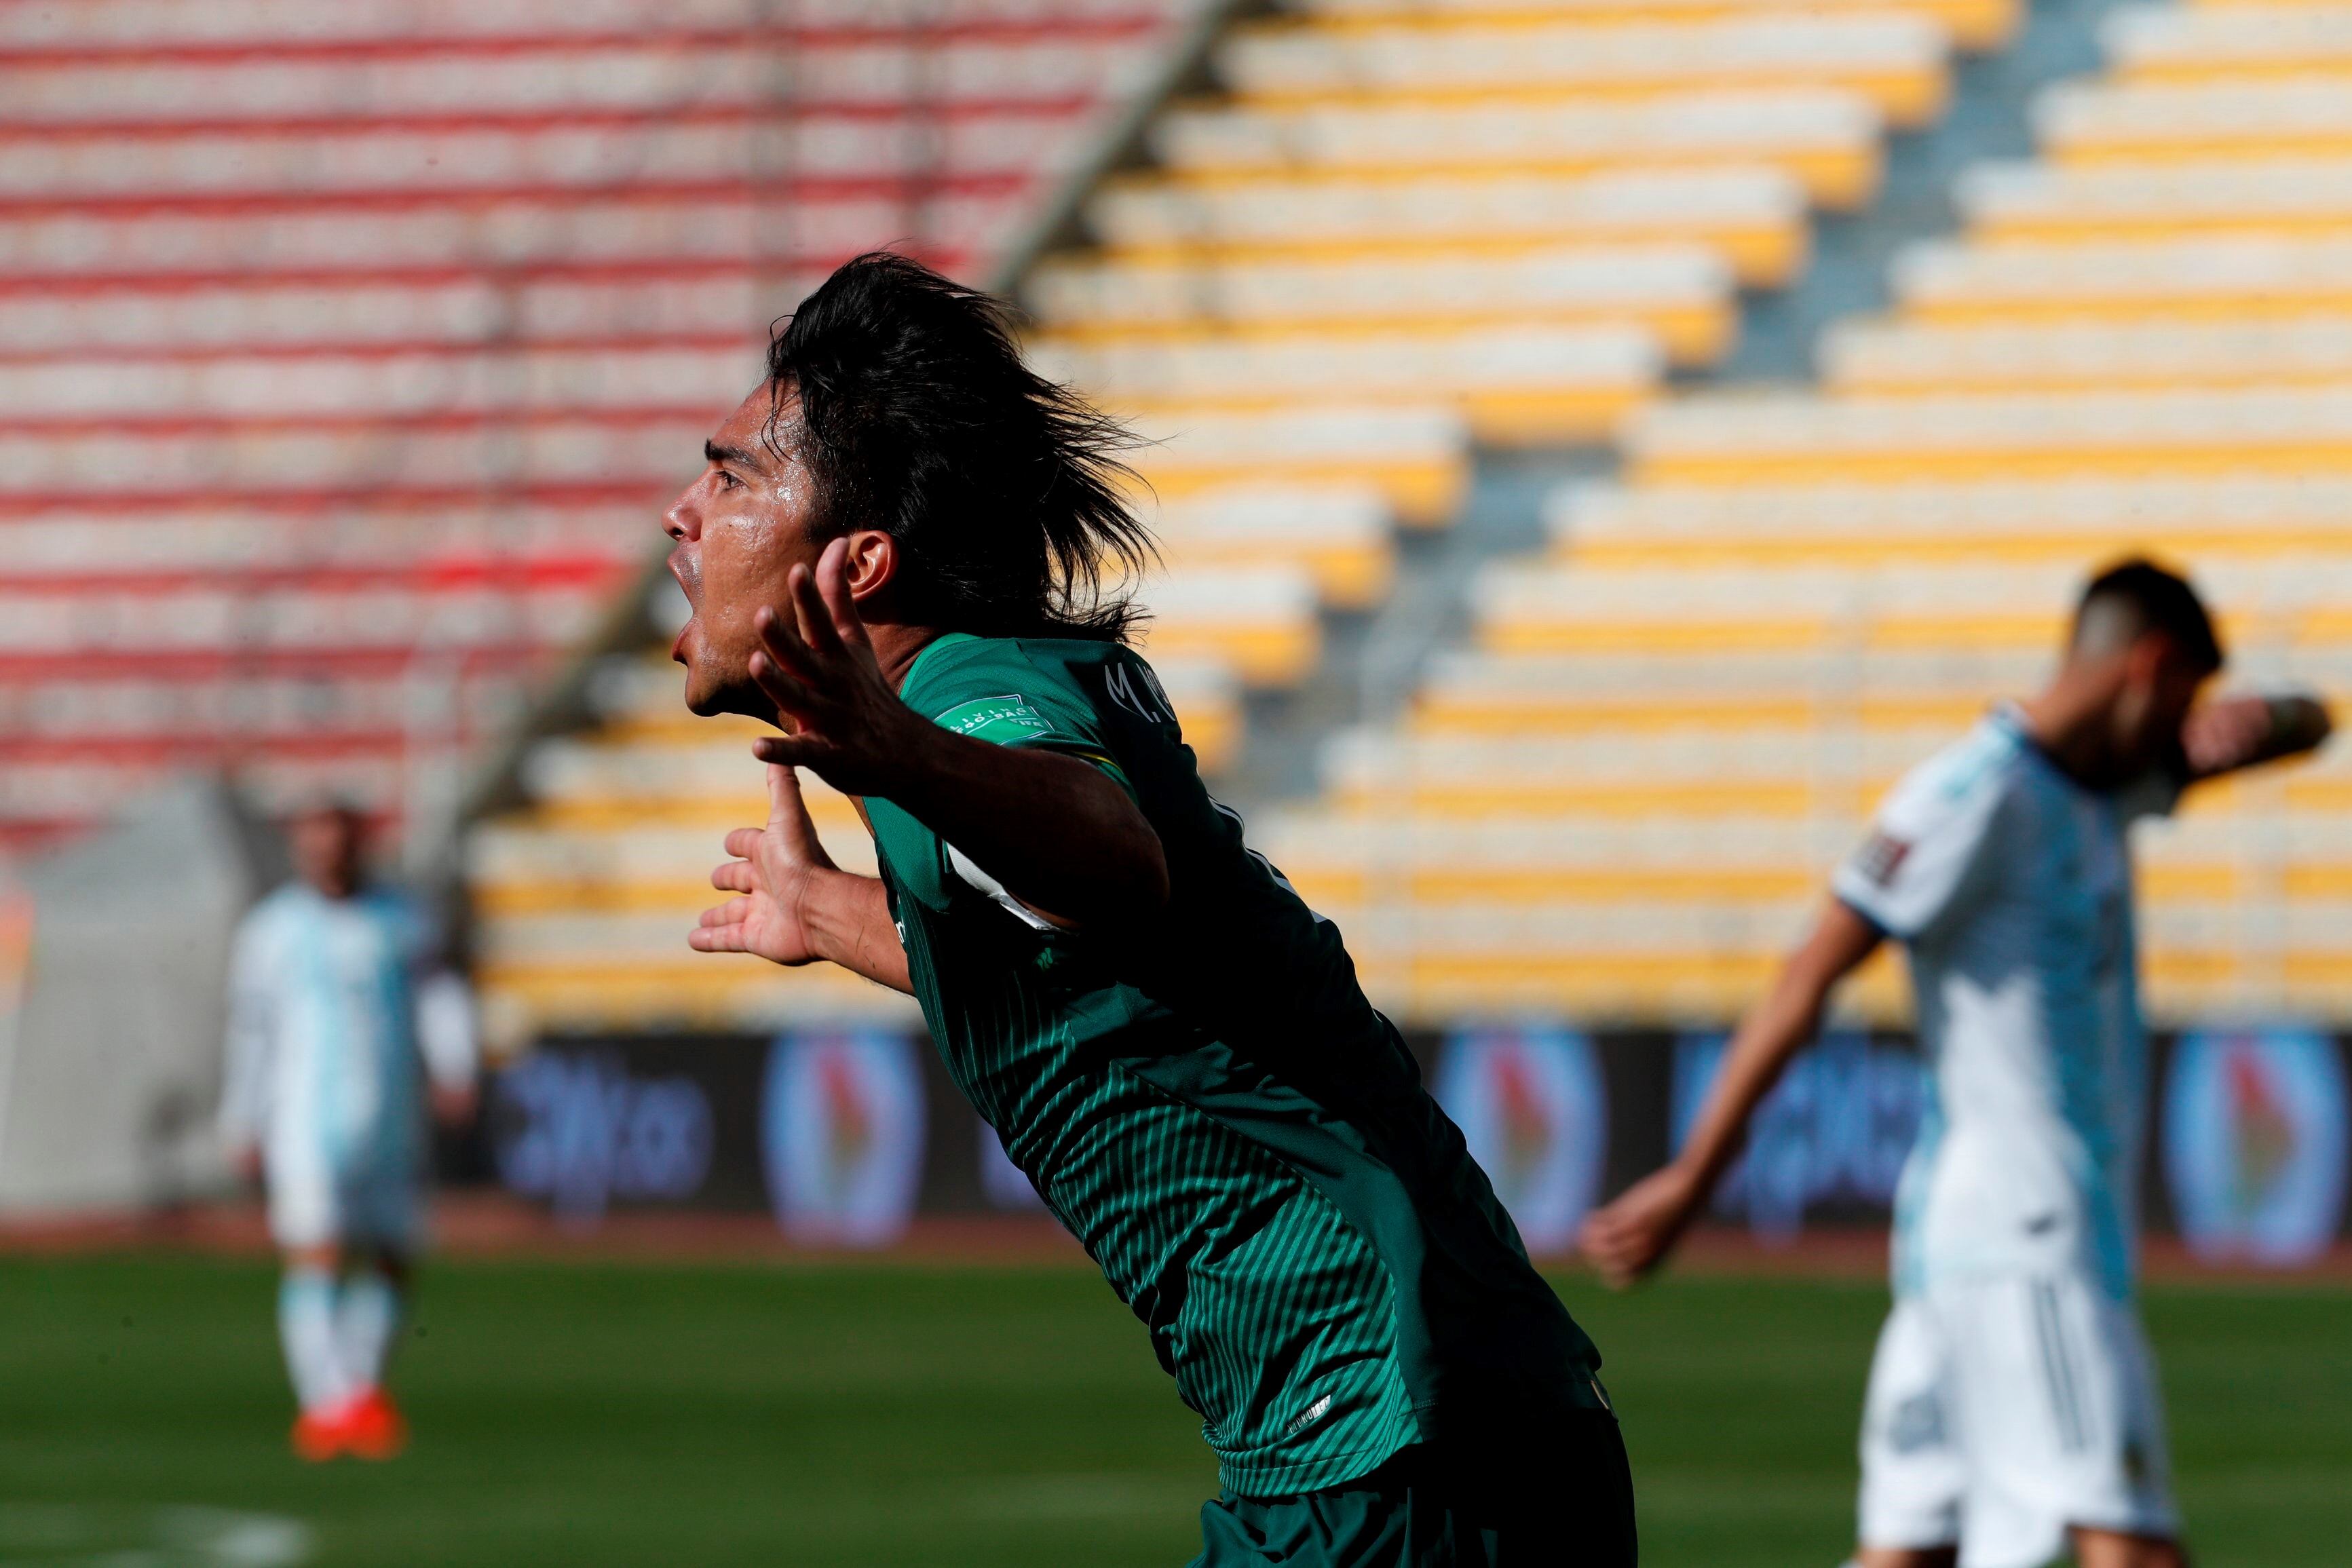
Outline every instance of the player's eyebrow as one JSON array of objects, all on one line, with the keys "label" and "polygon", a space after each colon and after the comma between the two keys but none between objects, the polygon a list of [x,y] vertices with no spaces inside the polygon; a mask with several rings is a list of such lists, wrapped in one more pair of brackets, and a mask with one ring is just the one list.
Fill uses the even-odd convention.
[{"label": "player's eyebrow", "polygon": [[764,466],[755,454],[746,449],[730,445],[723,445],[707,438],[704,448],[705,460],[716,464],[729,464],[757,473],[764,472]]}]

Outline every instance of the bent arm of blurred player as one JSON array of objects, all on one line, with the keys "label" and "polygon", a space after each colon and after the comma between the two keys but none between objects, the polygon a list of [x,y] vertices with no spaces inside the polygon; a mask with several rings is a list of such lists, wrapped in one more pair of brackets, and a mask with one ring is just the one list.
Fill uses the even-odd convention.
[{"label": "bent arm of blurred player", "polygon": [[2315,750],[2332,733],[2332,716],[2323,701],[2305,694],[2226,697],[2205,703],[2192,710],[2183,727],[2182,745],[2189,782],[2196,782]]},{"label": "bent arm of blurred player", "polygon": [[1580,1242],[1584,1252],[1612,1284],[1627,1284],[1660,1263],[1703,1206],[1744,1145],[1749,1118],[1793,1059],[1817,1034],[1829,997],[1838,983],[1869,956],[1883,938],[1879,929],[1840,899],[1832,901],[1806,939],[1785,964],[1773,988],[1740,1024],[1681,1152],[1666,1166],[1635,1184],[1588,1219]]},{"label": "bent arm of blurred player", "polygon": [[445,968],[429,973],[418,982],[414,1003],[417,1045],[425,1069],[435,1119],[446,1126],[459,1126],[470,1121],[477,1108],[477,1082],[479,1057],[478,1034],[472,989],[457,972]]}]

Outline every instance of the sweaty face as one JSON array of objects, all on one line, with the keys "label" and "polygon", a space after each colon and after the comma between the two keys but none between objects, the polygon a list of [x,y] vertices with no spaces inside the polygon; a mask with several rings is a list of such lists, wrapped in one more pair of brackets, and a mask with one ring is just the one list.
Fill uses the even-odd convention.
[{"label": "sweaty face", "polygon": [[730,711],[772,718],[773,709],[749,678],[748,661],[760,643],[751,619],[760,607],[784,604],[788,571],[796,563],[814,568],[824,542],[815,533],[812,477],[799,458],[801,430],[796,399],[785,398],[772,444],[765,433],[773,405],[765,384],[748,395],[706,443],[706,468],[665,513],[665,530],[676,542],[668,562],[694,612],[673,643],[672,658],[687,666],[686,706],[699,716]]}]

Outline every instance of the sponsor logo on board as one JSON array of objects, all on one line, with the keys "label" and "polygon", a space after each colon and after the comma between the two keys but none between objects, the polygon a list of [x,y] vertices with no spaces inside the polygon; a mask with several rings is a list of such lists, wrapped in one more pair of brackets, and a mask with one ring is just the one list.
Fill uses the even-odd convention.
[{"label": "sponsor logo on board", "polygon": [[2347,1073],[2336,1042],[2318,1031],[2299,1027],[2201,1032],[2183,1036],[2173,1053],[2164,1107],[2163,1163],[2180,1231],[2194,1252],[2208,1260],[2288,1266],[2310,1260],[2326,1248],[2338,1230],[2346,1202],[2347,1154]]},{"label": "sponsor logo on board", "polygon": [[761,1142],[770,1196],[781,1226],[794,1239],[820,1245],[865,1247],[886,1246],[903,1234],[915,1207],[924,1154],[926,1116],[923,1083],[915,1043],[898,1032],[874,1029],[791,1030],[771,1047],[762,1094]]},{"label": "sponsor logo on board", "polygon": [[1433,1082],[1436,1098],[1463,1131],[1469,1151],[1487,1174],[1531,1253],[1560,1253],[1572,1248],[1579,1227],[1594,1200],[1606,1151],[1606,1101],[1598,1061],[1590,1040],[1580,1030],[1534,1025],[1466,1030],[1450,1037]]}]

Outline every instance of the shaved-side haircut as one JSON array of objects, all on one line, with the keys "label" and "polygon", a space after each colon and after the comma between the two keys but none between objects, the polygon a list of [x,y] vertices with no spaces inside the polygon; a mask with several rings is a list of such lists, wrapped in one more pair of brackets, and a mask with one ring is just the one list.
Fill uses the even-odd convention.
[{"label": "shaved-side haircut", "polygon": [[2221,670],[2226,658],[2209,613],[2192,587],[2181,577],[2144,559],[2132,559],[2104,570],[2085,587],[2075,612],[2069,646],[2074,653],[2105,654],[2120,651],[2151,632],[2165,634],[2181,655],[2209,675]]}]

